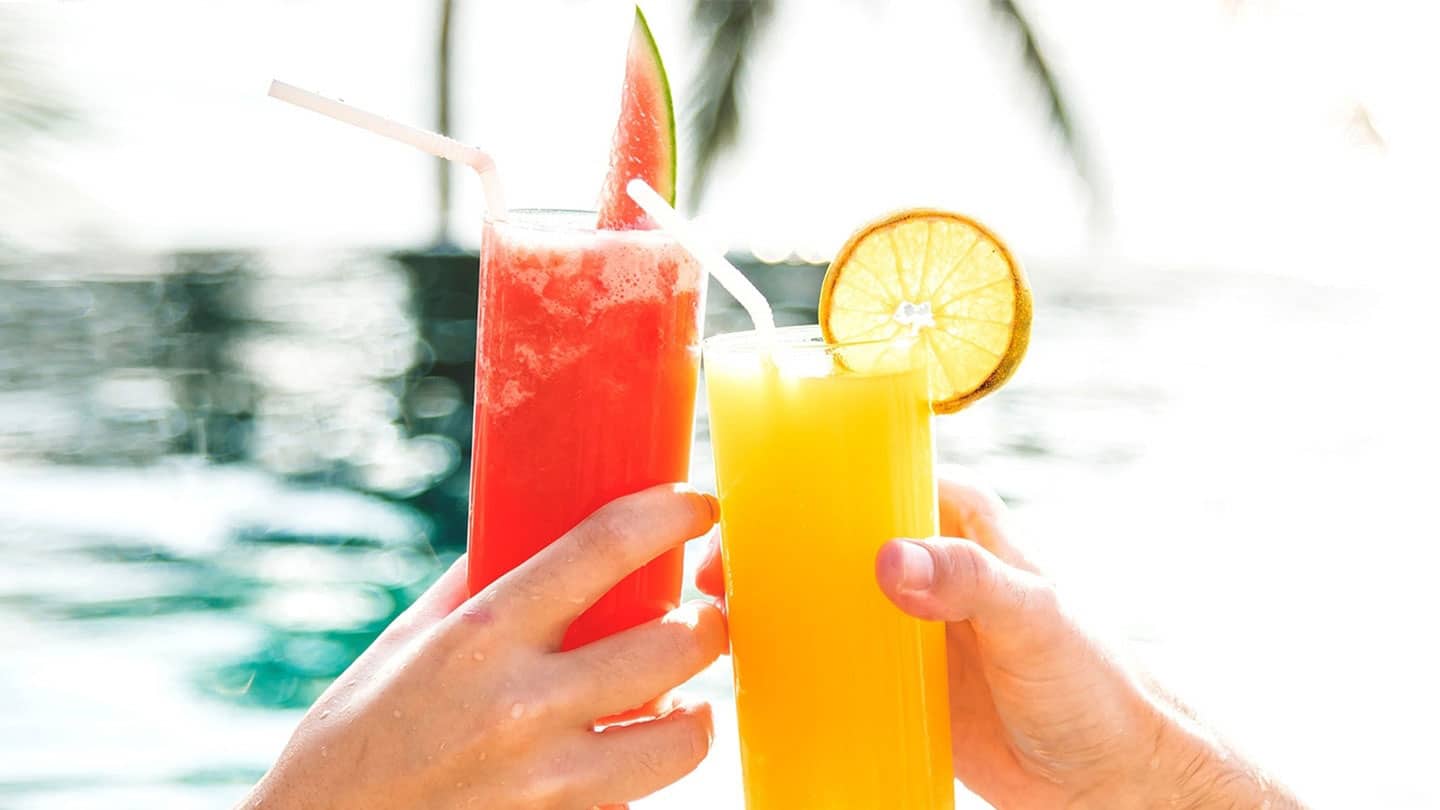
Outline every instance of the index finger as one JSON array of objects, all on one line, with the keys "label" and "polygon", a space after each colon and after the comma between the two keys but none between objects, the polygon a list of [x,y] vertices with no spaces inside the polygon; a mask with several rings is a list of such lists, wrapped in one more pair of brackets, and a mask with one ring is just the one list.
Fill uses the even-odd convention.
[{"label": "index finger", "polygon": [[718,516],[718,504],[712,496],[701,494],[683,485],[661,485],[617,499],[607,504],[517,568],[498,579],[476,598],[488,596],[515,621],[510,627],[557,648],[569,624],[623,578],[661,554],[709,531]]},{"label": "index finger", "polygon": [[1033,563],[1012,543],[1006,525],[1009,511],[1002,499],[971,470],[955,465],[941,465],[937,470],[940,526],[943,536],[971,539],[1005,562],[1032,573],[1039,573],[1038,567]]}]

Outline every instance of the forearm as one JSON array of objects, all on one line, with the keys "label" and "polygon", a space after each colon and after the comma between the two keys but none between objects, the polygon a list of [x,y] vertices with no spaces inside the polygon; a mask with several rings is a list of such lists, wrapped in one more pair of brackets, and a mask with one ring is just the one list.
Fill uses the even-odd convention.
[{"label": "forearm", "polygon": [[1184,707],[1168,698],[1161,690],[1146,690],[1146,721],[1136,724],[1149,730],[1136,735],[1131,753],[1123,757],[1127,765],[1066,802],[1065,810],[1262,810],[1306,810],[1303,804],[1262,770],[1229,748],[1225,743],[1194,719]]},{"label": "forearm", "polygon": [[273,772],[268,773],[256,784],[234,810],[267,810],[272,807],[299,810],[321,810],[321,806],[312,801],[313,796],[299,795],[282,782],[278,775]]},{"label": "forearm", "polygon": [[[294,752],[286,749],[275,764],[252,788],[234,810],[328,810],[338,807],[356,808],[361,806],[353,797],[335,789],[329,778],[348,769],[334,767],[326,754],[321,754],[324,764],[305,765],[294,758]],[[370,788],[370,797],[380,801],[380,806],[384,806],[383,789]],[[320,751],[326,751],[322,745]]]},{"label": "forearm", "polygon": [[1172,714],[1158,739],[1157,754],[1150,764],[1156,779],[1150,780],[1140,806],[1146,810],[1245,810],[1264,808],[1268,810],[1304,810],[1304,805],[1285,788],[1267,775],[1263,770],[1232,750],[1221,740],[1188,717]]}]

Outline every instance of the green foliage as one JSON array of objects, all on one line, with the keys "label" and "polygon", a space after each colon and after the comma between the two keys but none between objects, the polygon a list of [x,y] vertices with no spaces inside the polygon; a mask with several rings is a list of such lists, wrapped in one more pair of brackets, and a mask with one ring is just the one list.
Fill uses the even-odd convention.
[{"label": "green foliage", "polygon": [[1070,111],[1070,106],[1062,90],[1059,80],[1044,54],[1031,24],[1015,0],[991,0],[991,8],[1018,35],[1021,45],[1023,64],[1027,73],[1039,86],[1045,96],[1049,118],[1075,171],[1085,183],[1093,196],[1099,192],[1098,180],[1082,139],[1078,133]]},{"label": "green foliage", "polygon": [[688,93],[689,127],[695,143],[690,176],[691,189],[687,197],[692,208],[698,208],[703,197],[710,170],[720,153],[733,144],[740,127],[739,93],[746,59],[751,52],[756,38],[773,13],[773,0],[694,0],[692,23],[706,43],[702,64]]},{"label": "green foliage", "polygon": [[[694,0],[691,23],[697,37],[704,42],[704,57],[687,96],[690,101],[689,126],[694,145],[689,199],[692,206],[699,206],[714,160],[736,141],[742,127],[741,91],[745,65],[774,12],[773,0]],[[1035,82],[1045,97],[1048,119],[1076,173],[1087,186],[1093,198],[1098,196],[1099,184],[1071,112],[1071,106],[1029,19],[1016,0],[989,0],[998,20],[1014,34],[1021,45],[1021,63],[1027,75]]]}]

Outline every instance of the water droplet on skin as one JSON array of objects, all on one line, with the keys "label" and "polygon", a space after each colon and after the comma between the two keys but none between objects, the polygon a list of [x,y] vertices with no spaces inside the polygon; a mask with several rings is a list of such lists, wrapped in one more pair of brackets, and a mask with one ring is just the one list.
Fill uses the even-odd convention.
[{"label": "water droplet on skin", "polygon": [[477,651],[473,655],[473,659],[478,662],[483,662],[486,657],[482,652]]},{"label": "water droplet on skin", "polygon": [[398,708],[392,712],[394,718],[398,718],[402,717],[402,712]]},{"label": "water droplet on skin", "polygon": [[487,759],[488,755],[486,752],[482,752],[478,755],[479,760],[483,761]]},{"label": "water droplet on skin", "polygon": [[462,703],[462,710],[467,712],[470,708],[470,704],[468,703]]},{"label": "water droplet on skin", "polygon": [[323,746],[322,746],[320,750],[320,755],[321,753],[322,758],[328,758],[328,748]]},{"label": "water droplet on skin", "polygon": [[566,556],[565,558],[565,562],[568,563],[573,563],[574,561],[574,557],[572,556]]},{"label": "water droplet on skin", "polygon": [[510,716],[514,719],[518,719],[523,716],[525,709],[524,704],[516,702],[512,707],[510,711]]}]

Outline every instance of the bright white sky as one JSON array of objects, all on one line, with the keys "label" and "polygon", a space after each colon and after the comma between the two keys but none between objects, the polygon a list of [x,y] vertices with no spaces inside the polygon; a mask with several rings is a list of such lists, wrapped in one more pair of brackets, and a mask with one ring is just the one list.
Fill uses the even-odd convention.
[{"label": "bright white sky", "polygon": [[[991,222],[1025,255],[1246,268],[1345,278],[1437,267],[1426,234],[1440,209],[1440,126],[1431,83],[1440,72],[1433,5],[1405,0],[1090,0],[1029,0],[1033,15],[1111,187],[1111,228],[1091,239],[1079,189],[1043,123],[1040,99],[1019,71],[1019,55],[982,0],[928,0],[890,4],[852,0],[783,0],[751,68],[741,147],[719,165],[702,217],[722,241],[768,256],[799,255],[822,260],[861,221],[892,207],[930,203],[965,210]],[[0,210],[7,234],[41,247],[297,244],[421,245],[432,231],[430,159],[264,98],[272,75],[426,126],[431,120],[432,3],[254,1],[245,3],[78,3],[6,8],[24,26],[31,56],[87,119],[67,143],[36,150],[4,179]],[[501,163],[514,204],[588,207],[604,173],[630,11],[626,2],[538,2],[458,4],[455,136],[489,148]],[[699,52],[686,30],[687,2],[652,2],[649,9],[680,105]],[[462,173],[458,185],[461,242],[475,244],[483,211],[475,183]],[[1358,145],[1349,122],[1357,103],[1368,109],[1386,147]]]}]

